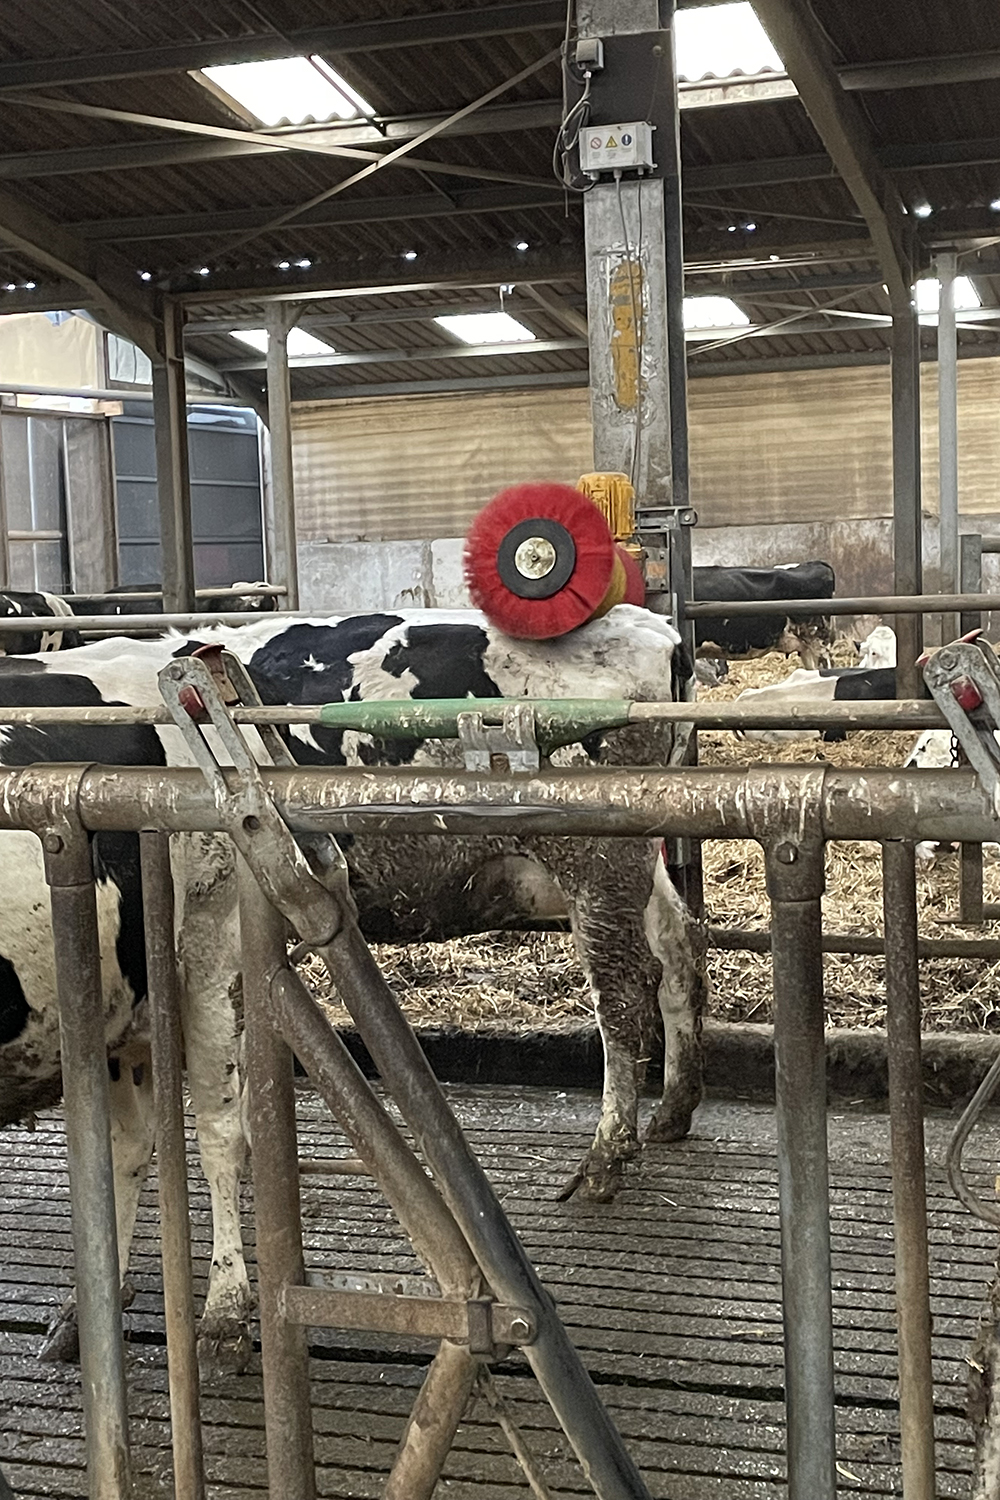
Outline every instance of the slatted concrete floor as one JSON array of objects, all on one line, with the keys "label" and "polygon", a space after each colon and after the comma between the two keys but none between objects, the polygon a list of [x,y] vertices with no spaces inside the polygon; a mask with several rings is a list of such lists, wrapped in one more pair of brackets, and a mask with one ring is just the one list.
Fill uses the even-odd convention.
[{"label": "slatted concrete floor", "polygon": [[[457,1088],[450,1091],[464,1123],[656,1497],[678,1500],[775,1500],[784,1493],[779,1257],[773,1112],[769,1108],[717,1102],[704,1105],[688,1142],[649,1150],[613,1206],[559,1204],[555,1193],[584,1147],[596,1116],[595,1095],[536,1090]],[[60,1116],[53,1111],[40,1119],[36,1132],[0,1132],[0,1461],[18,1495],[85,1496],[78,1372],[41,1365],[33,1358],[40,1331],[71,1283],[68,1191]],[[882,1115],[831,1112],[839,1456],[842,1495],[900,1493],[887,1123]],[[427,1357],[418,1346],[386,1346],[371,1336],[322,1334],[312,1364],[320,1495],[373,1498],[379,1491]],[[937,1426],[941,1498],[965,1493],[970,1457],[963,1407],[969,1341],[997,1244],[953,1202],[939,1166],[951,1121],[941,1116],[928,1122]],[[127,1317],[133,1452],[140,1500],[173,1494],[153,1184],[143,1196],[133,1268],[137,1297]],[[379,1195],[365,1179],[312,1179],[303,1187],[308,1264],[315,1269],[414,1271],[414,1260]],[[204,1396],[207,1473],[213,1500],[248,1500],[266,1489],[259,1363]],[[488,1412],[477,1406],[463,1425],[439,1494],[458,1500],[516,1500],[529,1490]],[[514,1360],[498,1382],[560,1500],[590,1494],[524,1363]],[[302,1091],[302,1155],[338,1154],[346,1149],[313,1096]],[[976,1137],[970,1156],[985,1190],[1000,1159],[1000,1129],[994,1122]],[[203,1288],[209,1229],[207,1194],[196,1184],[193,1199],[199,1293]]]}]

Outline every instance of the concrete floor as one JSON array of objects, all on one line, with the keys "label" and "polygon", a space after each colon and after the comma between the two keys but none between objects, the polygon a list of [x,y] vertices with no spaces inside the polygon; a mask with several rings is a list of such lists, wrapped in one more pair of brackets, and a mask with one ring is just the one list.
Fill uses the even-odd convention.
[{"label": "concrete floor", "polygon": [[[784,1493],[782,1366],[774,1117],[769,1107],[712,1101],[703,1106],[687,1142],[649,1149],[613,1205],[560,1204],[555,1194],[583,1151],[597,1114],[596,1095],[572,1091],[461,1086],[448,1089],[458,1112],[657,1500],[775,1500]],[[0,1460],[17,1496],[86,1496],[78,1371],[39,1364],[34,1356],[45,1321],[72,1284],[68,1193],[60,1116],[55,1110],[40,1117],[36,1132],[0,1132]],[[900,1493],[887,1120],[884,1115],[843,1109],[830,1114],[839,1460],[843,1495]],[[328,1332],[317,1334],[312,1364],[319,1493],[324,1497],[376,1497],[428,1358],[423,1346]],[[928,1119],[939,1496],[964,1495],[970,1463],[969,1430],[963,1414],[967,1353],[997,1240],[954,1202],[939,1166],[953,1120],[943,1115]],[[153,1182],[143,1196],[132,1268],[138,1295],[126,1318],[136,1496],[143,1500],[172,1495],[166,1370]],[[369,1273],[418,1269],[380,1196],[367,1179],[308,1179],[303,1188],[308,1267]],[[259,1358],[248,1373],[203,1394],[209,1494],[219,1500],[241,1500],[266,1490]],[[458,1500],[515,1500],[529,1489],[490,1413],[479,1403],[464,1421],[438,1494]],[[498,1385],[560,1500],[591,1494],[526,1366],[516,1355],[499,1369]],[[346,1149],[313,1094],[301,1090],[301,1155],[318,1156]],[[990,1189],[1000,1154],[1000,1127],[994,1119],[976,1135],[967,1154],[983,1190]],[[207,1196],[196,1173],[193,1200],[197,1290],[203,1292],[209,1230]]]}]

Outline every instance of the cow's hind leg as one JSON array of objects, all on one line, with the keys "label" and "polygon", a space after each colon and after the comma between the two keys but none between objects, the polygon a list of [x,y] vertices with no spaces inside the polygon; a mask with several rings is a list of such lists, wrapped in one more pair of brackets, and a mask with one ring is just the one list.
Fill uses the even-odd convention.
[{"label": "cow's hind leg", "polygon": [[[128,1264],[139,1200],[146,1178],[155,1142],[155,1118],[153,1105],[151,1065],[148,1048],[141,1045],[109,1060],[109,1099],[119,1265],[122,1282],[122,1306],[127,1307],[135,1295],[127,1276]],[[47,1361],[74,1361],[80,1356],[75,1294],[71,1294],[51,1321],[38,1357]]]},{"label": "cow's hind leg", "polygon": [[578,954],[591,987],[604,1055],[604,1079],[601,1114],[592,1144],[560,1196],[568,1197],[575,1192],[592,1201],[609,1201],[619,1190],[625,1163],[635,1154],[638,1144],[638,1100],[655,1027],[655,1004],[660,965],[650,951],[642,921],[652,882],[653,852],[648,840],[562,841],[559,847],[546,843],[543,862],[556,876],[570,902],[572,926]]},{"label": "cow's hind leg", "polygon": [[651,952],[661,960],[662,972],[657,990],[664,1034],[664,1075],[662,1096],[648,1128],[647,1139],[661,1141],[681,1140],[690,1130],[692,1115],[702,1096],[702,1019],[707,989],[702,937],[660,858],[656,866],[653,889],[645,915],[645,931]]},{"label": "cow's hind leg", "polygon": [[182,1015],[188,1084],[195,1113],[200,1156],[210,1190],[213,1225],[213,1250],[205,1308],[199,1324],[198,1351],[202,1373],[207,1381],[245,1370],[251,1351],[249,1320],[251,1298],[243,1250],[240,1219],[240,1184],[246,1153],[239,1060],[242,1013],[242,992],[238,967],[239,931],[234,855],[227,842],[193,836],[172,852],[176,888],[185,892],[181,923]]}]

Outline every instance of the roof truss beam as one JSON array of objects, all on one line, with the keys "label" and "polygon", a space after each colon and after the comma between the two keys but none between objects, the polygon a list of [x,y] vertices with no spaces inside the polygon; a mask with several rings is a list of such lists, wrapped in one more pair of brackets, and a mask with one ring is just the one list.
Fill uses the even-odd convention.
[{"label": "roof truss beam", "polygon": [[802,102],[836,168],[865,219],[895,307],[907,307],[910,299],[912,236],[898,192],[877,160],[862,113],[841,87],[833,62],[829,42],[812,13],[795,0],[757,0],[755,11],[795,84]]},{"label": "roof truss beam", "polygon": [[478,9],[463,9],[399,18],[388,17],[342,25],[304,28],[204,41],[191,40],[129,51],[37,59],[0,64],[0,93],[42,86],[65,85],[200,69],[211,66],[280,58],[289,55],[289,42],[301,54],[369,53],[382,50],[441,44],[532,30],[562,30],[566,19],[562,0],[515,0]]},{"label": "roof truss beam", "polygon": [[[321,354],[289,358],[289,369],[298,369],[363,365],[429,362],[458,359],[537,355],[587,348],[588,342],[584,336],[482,345],[436,346],[418,349],[376,349],[344,353]],[[266,358],[260,357],[221,362],[218,367],[222,373],[266,368]]]},{"label": "roof truss beam", "polygon": [[[294,227],[332,227],[400,220],[414,220],[480,213],[504,213],[563,205],[564,194],[555,182],[540,188],[520,187],[461,190],[448,195],[433,194],[378,198],[348,198],[323,203],[298,215]],[[285,208],[277,206],[203,213],[86,221],[72,225],[73,232],[90,244],[116,243],[239,234],[265,228]]]},{"label": "roof truss beam", "polygon": [[[274,148],[255,139],[244,141],[232,137],[224,139],[168,139],[153,141],[122,141],[113,144],[19,153],[0,158],[0,181],[95,172],[131,170],[241,156],[272,155]],[[282,130],[256,132],[273,138],[275,146],[294,144],[357,147],[391,147],[421,134],[447,118],[442,113],[416,116],[380,118],[374,121],[353,121],[294,131]],[[562,112],[559,100],[543,101],[489,106],[439,132],[441,137],[477,135],[557,127]]]}]

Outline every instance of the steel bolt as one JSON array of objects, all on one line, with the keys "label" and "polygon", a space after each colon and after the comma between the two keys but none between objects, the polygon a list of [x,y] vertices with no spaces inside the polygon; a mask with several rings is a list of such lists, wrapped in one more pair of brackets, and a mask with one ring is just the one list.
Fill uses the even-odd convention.
[{"label": "steel bolt", "polygon": [[794,844],[786,841],[778,844],[775,851],[776,857],[779,862],[789,865],[795,863],[798,857],[798,850]]},{"label": "steel bolt", "polygon": [[50,854],[57,854],[61,852],[63,848],[63,839],[57,833],[49,832],[44,835],[42,841],[43,847],[46,852]]},{"label": "steel bolt", "polygon": [[531,1327],[528,1321],[522,1317],[515,1317],[511,1320],[510,1327],[510,1334],[512,1339],[516,1342],[521,1343],[527,1340],[531,1334]]}]

